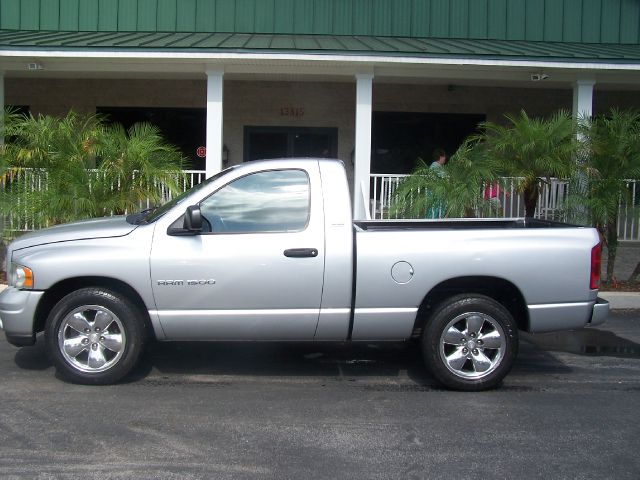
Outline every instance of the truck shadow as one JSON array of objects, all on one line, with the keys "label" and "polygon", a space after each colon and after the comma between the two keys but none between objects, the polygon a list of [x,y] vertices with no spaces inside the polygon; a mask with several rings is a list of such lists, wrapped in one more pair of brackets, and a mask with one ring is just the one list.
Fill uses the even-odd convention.
[{"label": "truck shadow", "polygon": [[640,344],[614,334],[613,332],[592,328],[565,332],[555,332],[535,335],[527,334],[521,334],[521,339],[531,343],[540,349],[547,351],[553,351],[592,356],[605,356],[621,358],[640,358]]},{"label": "truck shadow", "polygon": [[34,346],[18,348],[14,358],[16,365],[22,369],[38,371],[42,371],[54,367],[47,353],[43,336],[41,334],[36,337],[36,343]]},{"label": "truck shadow", "polygon": [[[378,377],[384,383],[397,382],[427,388],[438,388],[438,384],[424,367],[419,345],[415,342],[356,343],[304,342],[300,343],[270,342],[160,342],[149,344],[136,368],[123,382],[177,380],[182,376],[185,382],[198,378],[204,381],[205,375],[220,377],[213,381],[227,381],[231,376],[248,377],[315,377],[348,381],[357,379]],[[521,333],[520,352],[510,377],[552,374],[569,374],[572,370],[551,352],[560,351],[579,355],[640,358],[640,345],[605,330],[590,329],[534,335]],[[39,334],[36,345],[19,349],[15,355],[15,364],[22,369],[39,371],[51,368],[52,364],[46,353],[43,338]]]},{"label": "truck shadow", "polygon": [[132,373],[131,378],[143,379],[154,370],[161,375],[186,374],[192,376],[210,375],[228,377],[232,376],[249,377],[322,377],[347,380],[354,377],[386,377],[409,376],[420,383],[434,383],[424,368],[419,348],[412,343],[346,343],[304,342],[300,343],[270,342],[172,342],[152,344],[146,352],[138,368]]},{"label": "truck shadow", "polygon": [[[356,381],[365,380],[368,388],[387,390],[430,390],[442,388],[425,367],[418,342],[382,343],[249,343],[227,342],[205,343],[156,343],[146,352],[141,363],[129,377],[127,381],[142,381],[152,379],[159,383],[175,383],[182,375],[207,383],[206,376],[217,377],[217,382],[231,381],[233,377],[315,378],[336,381]],[[554,374],[569,374],[572,370],[551,354],[526,341],[521,343],[520,354],[512,371],[519,376]]]}]

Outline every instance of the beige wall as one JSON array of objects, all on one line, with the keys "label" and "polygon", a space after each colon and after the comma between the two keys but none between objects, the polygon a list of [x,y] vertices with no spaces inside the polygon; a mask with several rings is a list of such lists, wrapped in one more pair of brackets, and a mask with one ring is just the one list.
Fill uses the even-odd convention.
[{"label": "beige wall", "polygon": [[[245,126],[338,127],[338,156],[350,166],[355,134],[355,82],[267,82],[226,80],[224,87],[224,142],[230,150],[230,164],[240,163],[243,158],[243,138]],[[64,115],[71,107],[80,112],[95,112],[96,106],[163,107],[204,108],[206,103],[206,80],[118,80],[64,79],[25,79],[7,78],[5,86],[6,103],[10,105],[28,105],[33,113]],[[488,120],[499,122],[505,112],[517,112],[523,108],[532,116],[549,114],[560,108],[572,109],[572,91],[569,85],[566,89],[509,88],[433,85],[383,84],[374,82],[374,111],[396,111],[485,114]],[[640,106],[640,96],[637,92],[595,91],[595,112],[607,111],[611,106]],[[287,108],[304,113],[297,116],[283,114]]]},{"label": "beige wall", "polygon": [[160,107],[204,107],[206,100],[206,85],[205,81],[133,80],[100,80],[90,79],[64,80],[52,79],[32,80],[7,78],[5,88],[5,103],[12,105],[28,105],[33,114],[63,115],[71,108],[79,112],[95,113],[96,106],[143,107],[147,106]]}]

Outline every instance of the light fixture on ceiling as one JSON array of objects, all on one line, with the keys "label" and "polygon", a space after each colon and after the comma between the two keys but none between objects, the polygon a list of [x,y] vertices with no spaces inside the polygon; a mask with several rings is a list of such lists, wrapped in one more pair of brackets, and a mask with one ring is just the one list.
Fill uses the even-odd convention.
[{"label": "light fixture on ceiling", "polygon": [[27,65],[27,69],[31,71],[37,71],[42,70],[44,69],[43,65],[37,62],[32,62]]},{"label": "light fixture on ceiling", "polygon": [[530,77],[531,81],[541,81],[546,80],[550,78],[549,75],[542,73],[538,73],[536,74],[532,74]]}]

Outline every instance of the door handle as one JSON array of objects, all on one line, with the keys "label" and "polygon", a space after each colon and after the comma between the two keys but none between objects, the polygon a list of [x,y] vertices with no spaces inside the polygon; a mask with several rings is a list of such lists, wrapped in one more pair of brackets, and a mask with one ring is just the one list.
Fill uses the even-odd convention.
[{"label": "door handle", "polygon": [[284,251],[284,255],[287,257],[295,258],[318,257],[318,250],[314,248],[294,248],[292,249],[288,249]]}]

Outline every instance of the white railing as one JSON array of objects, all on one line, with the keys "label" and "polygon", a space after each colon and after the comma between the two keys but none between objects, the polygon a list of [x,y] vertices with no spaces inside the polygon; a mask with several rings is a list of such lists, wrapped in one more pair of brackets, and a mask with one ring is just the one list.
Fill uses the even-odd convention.
[{"label": "white railing", "polygon": [[619,202],[618,229],[619,240],[624,241],[636,241],[640,240],[640,180],[625,180],[626,186],[628,193],[626,201]]},{"label": "white railing", "polygon": [[[500,183],[500,188],[496,190],[489,184],[478,194],[491,199],[489,211],[484,217],[499,218],[521,217],[525,215],[524,201],[521,194],[516,191],[517,178],[503,178]],[[370,187],[371,195],[370,211],[372,219],[383,219],[398,218],[391,209],[396,189],[406,175],[382,174],[372,174]],[[625,180],[629,194],[627,199],[620,201],[618,231],[620,241],[640,241],[640,180]],[[552,178],[550,183],[544,183],[539,194],[537,205],[534,217],[540,219],[562,221],[566,220],[562,208],[568,194],[568,182]]]},{"label": "white railing", "polygon": [[[185,192],[206,179],[206,172],[203,170],[183,170],[183,178],[179,182],[180,193]],[[160,191],[161,199],[161,203],[164,203],[172,199],[172,195],[165,185],[158,183],[158,188]],[[146,199],[146,209],[152,206],[149,199]]]},{"label": "white railing", "polygon": [[[491,206],[486,216],[496,218],[524,217],[524,202],[522,197],[516,190],[516,178],[504,178],[500,183],[501,187],[496,191],[492,191],[492,185],[487,185],[484,190],[485,198],[492,197]],[[640,241],[640,180],[625,180],[629,194],[627,198],[619,203],[619,215],[618,232],[620,241]],[[372,219],[385,219],[394,218],[390,208],[398,185],[406,175],[388,174],[372,174],[370,188],[371,193],[370,210]],[[542,219],[564,221],[562,206],[568,194],[567,182],[553,178],[549,184],[544,184],[539,195],[535,217]],[[0,178],[0,189],[7,181],[29,191],[35,191],[46,187],[46,172],[29,169],[17,169],[9,172],[4,178]],[[25,216],[20,214],[21,206],[16,204],[12,209],[12,213],[4,219],[4,229],[10,232],[24,232],[38,229],[44,226],[31,223],[25,220]],[[206,177],[205,170],[185,170],[183,178],[179,183],[181,191],[185,191],[202,182]],[[163,202],[169,201],[172,196],[165,185],[159,183],[158,188]],[[152,206],[150,200],[141,203],[141,208],[148,208]]]},{"label": "white railing", "polygon": [[[47,176],[46,171],[42,170],[28,169],[12,169],[2,178],[0,178],[0,190],[8,183],[22,191],[36,191],[46,188],[46,180]],[[46,225],[37,224],[32,221],[26,220],[26,215],[22,212],[25,210],[19,205],[13,205],[11,213],[4,218],[4,230],[12,236],[17,233],[35,230],[45,227]],[[202,182],[206,178],[206,174],[204,170],[185,170],[182,177],[177,181],[181,193]],[[172,199],[172,194],[163,183],[158,182],[157,186],[160,196],[160,203],[164,203]],[[150,199],[141,201],[140,208],[148,208],[153,206]],[[97,176],[99,170],[91,170]]]}]

